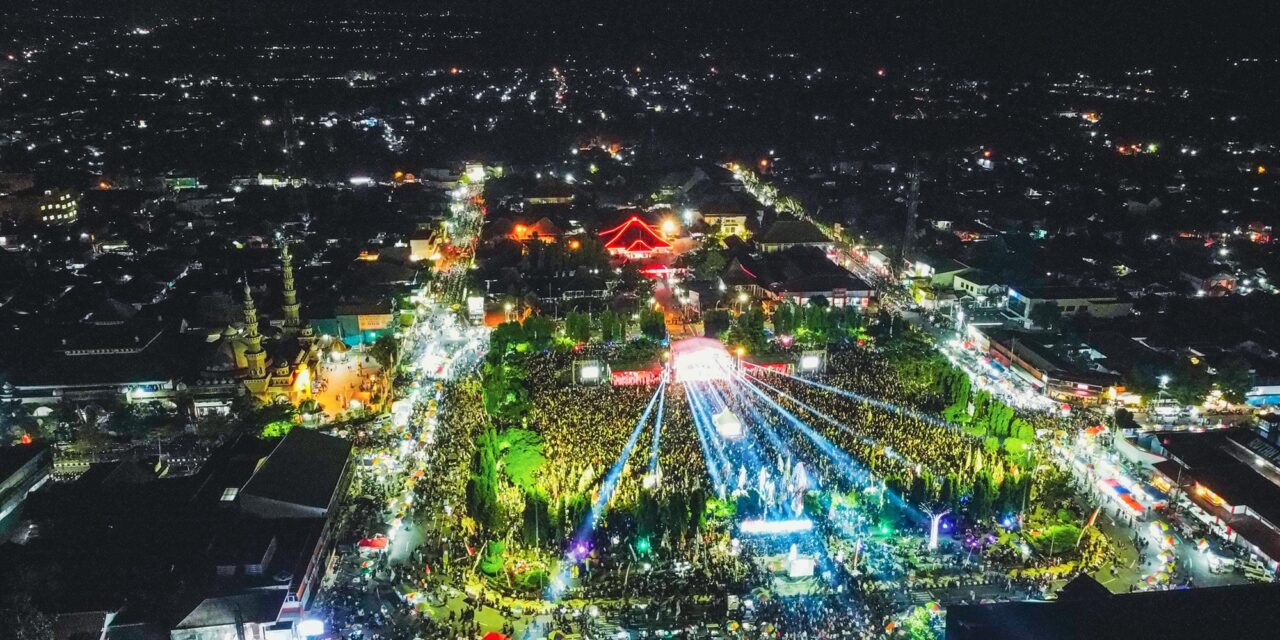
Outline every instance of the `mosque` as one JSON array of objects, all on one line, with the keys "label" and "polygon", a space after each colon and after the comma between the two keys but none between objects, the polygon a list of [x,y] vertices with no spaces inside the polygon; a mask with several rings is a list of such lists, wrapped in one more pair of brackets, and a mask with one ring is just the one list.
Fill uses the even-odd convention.
[{"label": "mosque", "polygon": [[198,385],[205,386],[242,385],[245,392],[267,402],[282,399],[296,403],[311,397],[313,382],[319,362],[319,343],[311,326],[302,322],[293,273],[292,257],[286,244],[281,251],[282,275],[282,324],[267,326],[265,333],[260,327],[258,313],[247,278],[244,283],[241,322],[229,324],[218,333],[210,333]]}]

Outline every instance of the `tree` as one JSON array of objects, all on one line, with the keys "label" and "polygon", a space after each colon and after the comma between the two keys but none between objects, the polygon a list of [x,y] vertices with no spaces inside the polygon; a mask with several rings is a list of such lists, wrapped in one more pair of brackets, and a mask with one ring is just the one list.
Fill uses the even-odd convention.
[{"label": "tree", "polygon": [[1043,302],[1033,305],[1028,317],[1034,326],[1048,329],[1057,326],[1061,319],[1062,315],[1061,309],[1056,303],[1050,302]]},{"label": "tree", "polygon": [[550,346],[554,335],[554,323],[548,318],[540,314],[534,314],[527,317],[524,321],[523,326],[525,337],[534,349],[545,350]]},{"label": "tree", "polygon": [[939,500],[944,504],[951,507],[956,507],[960,496],[958,475],[954,472],[949,472],[944,478],[940,489]]},{"label": "tree", "polygon": [[0,640],[53,640],[54,636],[52,619],[35,607],[29,595],[19,592],[6,598],[0,606]]},{"label": "tree", "polygon": [[649,281],[644,275],[635,261],[629,261],[622,266],[620,276],[620,289],[625,292],[631,292],[637,294],[638,297],[645,298],[648,292],[647,289],[651,286]]},{"label": "tree", "polygon": [[708,337],[717,337],[728,329],[731,324],[731,319],[727,310],[715,309],[711,309],[703,313],[704,335]]},{"label": "tree", "polygon": [[564,325],[566,336],[575,342],[580,343],[587,343],[591,338],[593,329],[592,320],[589,314],[572,311],[567,314]]},{"label": "tree", "polygon": [[789,335],[794,333],[797,328],[798,320],[798,315],[796,307],[791,303],[783,303],[775,308],[772,315],[771,320],[775,333],[779,335]]},{"label": "tree", "polygon": [[919,606],[913,608],[908,616],[903,619],[903,629],[908,640],[936,640],[942,636],[937,624],[938,617],[926,607]]},{"label": "tree", "polygon": [[539,492],[526,493],[522,520],[522,533],[525,544],[530,546],[537,545],[551,538],[551,524],[549,508],[549,504],[545,496]]},{"label": "tree", "polygon": [[1016,437],[1008,437],[1001,446],[1006,452],[1007,456],[1010,461],[1023,467],[1029,466],[1032,449],[1029,441]]},{"label": "tree", "polygon": [[527,385],[527,374],[523,368],[517,364],[495,364],[487,362],[483,365],[481,379],[483,404],[488,415],[499,424],[507,424],[517,422],[527,415],[529,407],[529,391]]},{"label": "tree", "polygon": [[618,341],[625,339],[625,323],[616,312],[607,309],[600,315],[601,333],[601,340],[607,343]]},{"label": "tree", "polygon": [[1120,408],[1115,412],[1115,423],[1117,428],[1122,429],[1136,429],[1140,428],[1132,412],[1127,409]]},{"label": "tree", "polygon": [[1147,398],[1155,397],[1160,391],[1160,378],[1167,373],[1168,368],[1154,362],[1147,361],[1137,363],[1125,373],[1124,380],[1125,386],[1128,391]]},{"label": "tree", "polygon": [[400,341],[393,333],[382,333],[369,348],[369,354],[379,365],[384,373],[389,375],[396,365],[398,361],[400,350]]},{"label": "tree", "polygon": [[519,345],[527,342],[523,326],[517,322],[512,321],[502,323],[495,327],[490,335],[489,355],[490,359],[500,359],[510,352],[519,350]]},{"label": "tree", "polygon": [[1035,437],[1035,431],[1033,427],[1023,419],[1016,419],[1011,427],[1010,436],[1029,443],[1033,441]]},{"label": "tree", "polygon": [[487,530],[492,530],[497,524],[499,507],[497,495],[497,468],[498,438],[491,427],[481,433],[477,441],[477,448],[473,456],[471,468],[471,475],[466,486],[465,495],[468,514],[478,523]]},{"label": "tree", "polygon": [[504,431],[499,439],[498,446],[500,454],[500,467],[509,480],[527,494],[536,491],[536,474],[546,461],[544,450],[545,446],[541,436],[527,429],[511,428]]},{"label": "tree", "polygon": [[1205,366],[1193,363],[1185,359],[1179,361],[1172,375],[1167,390],[1170,396],[1183,405],[1200,405],[1211,389],[1212,382]]},{"label": "tree", "polygon": [[813,335],[813,342],[826,342],[830,325],[830,307],[825,297],[821,296],[814,296],[803,308],[803,328],[809,333]]},{"label": "tree", "polygon": [[986,452],[992,454],[1000,450],[1000,440],[996,437],[992,436],[986,438],[983,442],[983,447]]},{"label": "tree", "polygon": [[479,568],[485,575],[492,576],[496,576],[500,574],[504,565],[504,558],[505,546],[503,542],[494,540],[487,545],[485,553],[479,564]]},{"label": "tree", "polygon": [[267,439],[282,437],[288,433],[293,428],[294,424],[292,421],[274,421],[264,425],[260,434],[262,438]]},{"label": "tree", "polygon": [[711,279],[717,277],[724,271],[727,261],[723,252],[719,247],[712,246],[708,243],[696,253],[691,262],[694,275],[700,279]]},{"label": "tree", "polygon": [[1243,358],[1237,355],[1228,358],[1217,366],[1216,385],[1226,400],[1233,403],[1244,403],[1246,395],[1253,386],[1252,366]]},{"label": "tree", "polygon": [[973,517],[981,520],[989,517],[993,514],[995,496],[990,474],[981,471],[975,478],[970,504],[970,512]]},{"label": "tree", "polygon": [[725,339],[728,343],[745,347],[751,353],[759,353],[767,351],[770,347],[764,332],[764,318],[762,310],[758,307],[752,306],[740,313],[730,326],[726,334]]},{"label": "tree", "polygon": [[665,317],[662,311],[654,309],[645,309],[640,314],[640,330],[648,338],[659,341],[666,337],[666,330]]},{"label": "tree", "polygon": [[229,415],[224,415],[212,414],[200,418],[196,424],[197,434],[202,437],[214,439],[233,434],[240,430],[241,424]]},{"label": "tree", "polygon": [[707,497],[704,489],[698,488],[691,493],[688,503],[689,517],[690,517],[688,529],[694,532],[700,531],[704,525],[707,508]]}]

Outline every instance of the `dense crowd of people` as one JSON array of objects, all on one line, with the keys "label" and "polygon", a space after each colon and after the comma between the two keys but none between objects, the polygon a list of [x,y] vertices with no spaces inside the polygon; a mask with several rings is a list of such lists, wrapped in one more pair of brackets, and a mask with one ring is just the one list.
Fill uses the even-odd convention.
[{"label": "dense crowd of people", "polygon": [[[489,540],[503,539],[529,567],[574,566],[572,583],[561,597],[599,604],[596,616],[651,628],[695,626],[725,619],[724,599],[774,584],[777,552],[738,539],[729,514],[801,515],[803,487],[853,493],[887,477],[890,489],[900,489],[921,473],[969,478],[983,463],[982,441],[936,418],[937,393],[925,382],[898,375],[893,365],[871,349],[832,353],[827,371],[808,382],[782,374],[736,372],[720,382],[624,386],[572,383],[570,371],[582,354],[543,353],[522,360],[529,396],[528,411],[515,426],[538,434],[546,461],[536,470],[536,491],[545,496],[551,515],[585,523],[584,512],[565,512],[560,506],[572,500],[603,506],[602,516],[591,524],[587,552],[572,554],[575,526],[561,526],[536,544],[520,543],[520,503],[528,494],[506,484],[500,530],[486,531],[467,515],[466,490],[479,435],[492,425],[481,382],[473,376],[447,383],[412,418],[413,425],[434,421],[428,472],[414,479],[414,501],[405,519],[422,527],[405,565],[422,600],[387,613],[352,600],[348,605],[371,611],[388,630],[407,629],[420,638],[466,637],[481,630],[480,618],[507,620],[500,630],[513,634],[529,622],[569,630],[586,628],[585,609],[542,600],[543,592],[517,589],[510,559],[496,577],[476,571]],[[740,614],[776,637],[873,638],[902,611],[907,594],[862,577],[876,556],[869,548],[859,556],[849,552],[849,540],[824,522],[816,553],[841,558],[832,566],[838,575],[814,582],[812,595],[797,599],[764,597]],[[712,416],[725,410],[739,417],[746,431],[740,440],[716,435]],[[360,493],[393,497],[398,485],[371,475],[361,480]],[[360,516],[375,523],[389,515],[374,508]],[[373,570],[390,568],[390,559],[375,556]],[[647,542],[642,555],[634,544],[642,536]],[[700,516],[723,510],[704,524]],[[811,606],[839,599],[840,606]],[[987,451],[986,465],[999,462]],[[616,482],[605,482],[616,467]]]}]

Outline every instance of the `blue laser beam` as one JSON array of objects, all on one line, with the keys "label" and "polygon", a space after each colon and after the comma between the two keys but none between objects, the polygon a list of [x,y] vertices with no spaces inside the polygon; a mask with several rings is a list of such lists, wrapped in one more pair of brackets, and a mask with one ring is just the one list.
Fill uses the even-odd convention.
[{"label": "blue laser beam", "polygon": [[640,436],[652,412],[660,397],[665,393],[667,383],[665,377],[648,403],[643,413],[637,421],[622,451],[599,488],[597,497],[584,520],[579,526],[571,540],[570,547],[558,573],[547,589],[546,600],[556,602],[567,588],[570,569],[577,561],[576,555],[598,523],[604,512]]}]

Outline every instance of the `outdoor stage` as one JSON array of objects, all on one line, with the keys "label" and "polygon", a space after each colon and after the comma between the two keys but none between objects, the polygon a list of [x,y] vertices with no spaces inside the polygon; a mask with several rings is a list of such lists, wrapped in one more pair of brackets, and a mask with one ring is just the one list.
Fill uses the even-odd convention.
[{"label": "outdoor stage", "polygon": [[735,364],[734,359],[719,340],[712,338],[700,337],[680,340],[671,343],[671,360],[674,379],[677,383],[692,382],[725,381],[731,378]]}]

